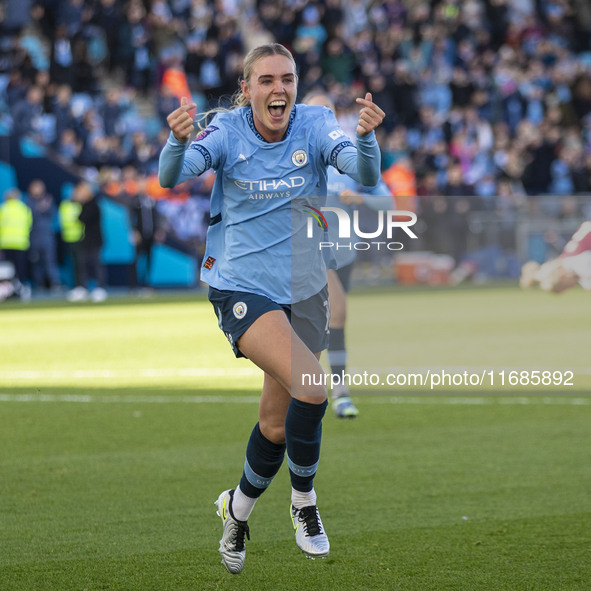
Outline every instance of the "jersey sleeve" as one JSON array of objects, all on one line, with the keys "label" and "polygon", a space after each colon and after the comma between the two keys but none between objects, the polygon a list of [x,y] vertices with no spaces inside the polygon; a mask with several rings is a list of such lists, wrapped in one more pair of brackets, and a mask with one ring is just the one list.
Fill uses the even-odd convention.
[{"label": "jersey sleeve", "polygon": [[325,164],[334,166],[340,172],[349,176],[362,185],[372,187],[379,181],[381,155],[374,131],[365,136],[357,136],[357,148],[340,127],[333,113],[327,108],[321,106],[323,119],[319,131],[318,139]]},{"label": "jersey sleeve", "polygon": [[325,165],[331,165],[342,173],[337,164],[338,156],[344,148],[354,148],[354,144],[341,128],[331,110],[325,107],[314,107],[320,110],[318,116],[320,122],[318,136],[319,149]]},{"label": "jersey sleeve", "polygon": [[159,161],[158,176],[161,186],[170,188],[187,180],[200,175],[208,169],[218,167],[223,157],[224,133],[214,118],[211,124],[200,132],[191,143],[179,142],[171,133],[160,155]]},{"label": "jersey sleeve", "polygon": [[339,169],[352,178],[363,185],[372,187],[376,185],[380,178],[381,153],[373,130],[368,136],[357,136],[357,148],[353,147],[346,147],[338,154],[337,165]]}]

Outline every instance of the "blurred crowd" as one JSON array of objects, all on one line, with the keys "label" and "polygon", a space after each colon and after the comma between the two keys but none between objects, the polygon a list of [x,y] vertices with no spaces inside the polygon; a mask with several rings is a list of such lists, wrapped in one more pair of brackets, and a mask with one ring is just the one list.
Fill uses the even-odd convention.
[{"label": "blurred crowd", "polygon": [[[495,212],[505,219],[513,219],[528,197],[548,194],[562,196],[591,194],[591,4],[584,0],[240,0],[4,0],[0,20],[0,124],[16,135],[29,137],[52,150],[65,164],[78,167],[83,177],[101,184],[125,181],[126,169],[148,179],[156,173],[159,152],[168,134],[165,116],[177,106],[180,96],[190,93],[201,110],[225,104],[237,86],[244,54],[255,45],[275,40],[293,51],[300,73],[300,97],[317,88],[333,97],[343,129],[353,135],[357,109],[353,99],[368,90],[387,115],[379,134],[384,178],[401,209],[419,210],[427,227],[434,219],[464,228],[466,217],[473,211]],[[465,244],[432,247],[447,250],[459,261]],[[202,188],[183,187],[179,193],[202,196]],[[153,199],[169,197],[156,188]],[[430,239],[437,241],[435,225]]]},{"label": "blurred crowd", "polygon": [[[213,183],[213,174],[208,173],[190,183],[186,183],[172,195],[161,188],[156,177],[138,173],[133,166],[127,166],[117,175],[104,176],[94,181],[82,179],[75,184],[65,183],[59,201],[49,192],[42,178],[34,178],[23,192],[16,188],[8,188],[0,198],[0,284],[8,279],[12,286],[10,293],[28,301],[33,290],[47,290],[55,294],[64,294],[71,301],[93,300],[99,302],[107,298],[108,270],[100,256],[107,222],[99,206],[100,200],[106,197],[123,206],[129,215],[119,229],[124,232],[132,247],[131,259],[125,261],[123,273],[112,284],[140,293],[149,293],[152,283],[154,246],[165,243],[195,258],[198,266],[204,252],[206,231],[209,221],[209,196]],[[6,297],[5,290],[0,287],[0,301]],[[10,263],[10,271],[3,263]]]}]

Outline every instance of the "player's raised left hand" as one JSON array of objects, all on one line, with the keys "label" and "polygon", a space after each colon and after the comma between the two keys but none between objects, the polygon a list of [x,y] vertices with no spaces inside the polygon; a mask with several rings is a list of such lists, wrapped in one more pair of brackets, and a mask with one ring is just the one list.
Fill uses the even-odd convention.
[{"label": "player's raised left hand", "polygon": [[365,136],[378,127],[382,122],[386,114],[373,102],[371,93],[367,92],[364,98],[357,98],[356,102],[364,107],[360,110],[359,120],[356,129],[357,134],[360,136]]},{"label": "player's raised left hand", "polygon": [[191,133],[194,128],[194,120],[191,113],[196,107],[196,103],[190,103],[187,97],[182,96],[180,103],[180,106],[167,116],[167,122],[175,138],[181,142],[186,142],[190,139]]}]

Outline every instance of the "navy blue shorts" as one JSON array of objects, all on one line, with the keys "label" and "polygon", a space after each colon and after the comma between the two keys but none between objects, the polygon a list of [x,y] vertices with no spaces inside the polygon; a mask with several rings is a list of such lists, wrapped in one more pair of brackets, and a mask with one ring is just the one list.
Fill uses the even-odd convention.
[{"label": "navy blue shorts", "polygon": [[279,304],[264,296],[247,292],[218,290],[210,286],[208,296],[218,318],[218,324],[231,345],[236,357],[245,357],[236,344],[238,340],[259,317],[272,310],[282,310],[287,316],[295,332],[308,348],[314,353],[318,353],[327,348],[329,332],[328,325],[329,320],[328,289],[326,285],[320,292],[304,301],[293,304]]}]

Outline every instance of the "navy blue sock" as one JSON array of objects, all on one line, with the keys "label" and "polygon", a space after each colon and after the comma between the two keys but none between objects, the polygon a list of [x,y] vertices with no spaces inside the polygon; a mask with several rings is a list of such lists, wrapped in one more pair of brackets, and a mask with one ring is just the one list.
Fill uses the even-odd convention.
[{"label": "navy blue sock", "polygon": [[345,372],[347,359],[347,355],[345,343],[345,333],[344,328],[331,328],[329,337],[328,354],[329,363],[331,367],[332,374],[342,376]]},{"label": "navy blue sock", "polygon": [[344,328],[332,328],[331,326],[329,336],[329,343],[328,350],[345,350],[345,332]]},{"label": "navy blue sock", "polygon": [[268,440],[260,431],[259,423],[257,423],[252,432],[247,446],[244,470],[240,482],[240,490],[247,496],[253,498],[258,498],[267,488],[279,470],[283,462],[286,447],[285,444],[279,445]]},{"label": "navy blue sock", "polygon": [[327,400],[320,404],[307,403],[296,399],[292,399],[286,416],[285,428],[287,447],[288,462],[292,487],[296,490],[302,492],[310,492],[313,487],[313,481],[319,460],[322,429],[322,421],[327,405]]}]

